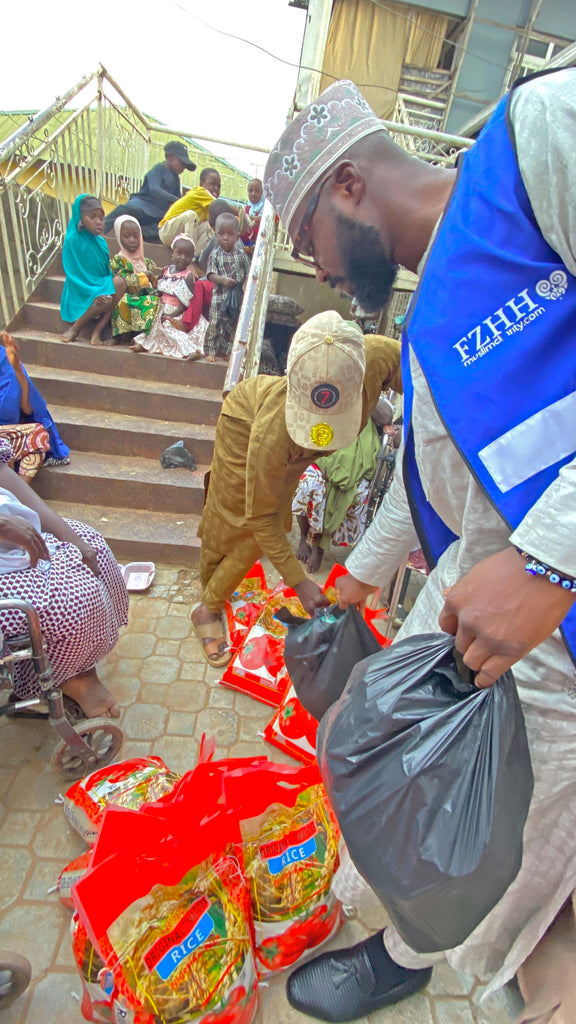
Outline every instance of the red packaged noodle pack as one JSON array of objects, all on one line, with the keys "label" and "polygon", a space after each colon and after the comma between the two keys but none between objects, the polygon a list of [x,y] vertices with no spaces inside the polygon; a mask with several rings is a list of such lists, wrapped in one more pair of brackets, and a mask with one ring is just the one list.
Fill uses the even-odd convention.
[{"label": "red packaged noodle pack", "polygon": [[58,878],[56,886],[60,902],[68,909],[74,910],[71,894],[72,886],[82,877],[89,867],[92,850],[89,849],[69,863],[61,872]]},{"label": "red packaged noodle pack", "polygon": [[341,906],[331,892],[332,879],[338,864],[339,831],[316,766],[305,768],[268,763],[263,765],[226,774],[223,779],[225,801],[228,812],[237,817],[241,837],[243,869],[250,893],[255,936],[256,964],[261,975],[294,966],[310,949],[318,947],[332,936],[341,924]]},{"label": "red packaged noodle pack", "polygon": [[127,760],[99,769],[72,785],[64,795],[64,812],[69,822],[89,845],[94,843],[107,806],[114,805],[135,809],[169,792],[180,777],[169,770],[160,757],[150,756]]},{"label": "red packaged noodle pack", "polygon": [[249,631],[256,622],[270,595],[266,582],[264,571],[259,560],[253,566],[231,598],[225,605],[225,609],[230,647],[236,651],[246,638]]},{"label": "red packaged noodle pack", "polygon": [[302,706],[290,681],[286,669],[284,669],[288,685],[281,703],[268,725],[264,728],[263,735],[266,741],[307,765],[314,764],[316,760],[316,739],[318,723],[314,717]]},{"label": "red packaged noodle pack", "polygon": [[295,592],[280,581],[269,597],[255,624],[225,670],[221,681],[223,685],[244,693],[268,705],[276,707],[281,703],[286,680],[282,672],[284,665],[283,657],[284,641],[287,631],[285,626],[273,617],[280,607],[286,607],[295,615],[306,616],[304,610]]},{"label": "red packaged noodle pack", "polygon": [[[102,963],[98,976],[106,994],[126,1012],[125,1020],[138,1024],[250,1024],[258,1009],[257,981],[251,938],[249,896],[237,859],[229,854],[229,825],[223,809],[211,816],[202,793],[197,793],[196,813],[169,804],[155,805],[155,813],[127,811],[116,807],[108,808],[101,831],[109,848],[117,847],[118,852],[93,867],[74,888],[73,898],[87,935]],[[138,830],[138,842],[130,842],[130,818],[146,824],[145,832]]]}]

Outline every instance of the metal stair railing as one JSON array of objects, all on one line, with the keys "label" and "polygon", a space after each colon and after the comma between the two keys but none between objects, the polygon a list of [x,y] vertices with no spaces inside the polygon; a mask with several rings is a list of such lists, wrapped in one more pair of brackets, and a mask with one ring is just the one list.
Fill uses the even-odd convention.
[{"label": "metal stair railing", "polygon": [[[146,119],[125,96],[102,66],[79,82],[0,144],[0,240],[3,251],[0,261],[0,314],[5,324],[9,323],[30,295],[61,247],[75,197],[82,192],[94,193],[114,204],[127,199],[131,191],[137,190],[148,167],[151,128]],[[77,109],[69,110],[72,102]]]}]

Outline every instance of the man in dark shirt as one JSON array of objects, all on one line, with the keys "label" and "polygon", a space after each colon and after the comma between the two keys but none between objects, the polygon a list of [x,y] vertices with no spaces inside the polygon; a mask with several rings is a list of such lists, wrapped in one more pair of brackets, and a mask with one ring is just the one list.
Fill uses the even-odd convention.
[{"label": "man in dark shirt", "polygon": [[166,160],[157,164],[146,174],[141,188],[138,192],[131,195],[128,202],[117,207],[105,218],[105,234],[110,233],[117,218],[123,215],[130,215],[136,218],[141,225],[144,241],[159,242],[158,224],[174,201],[180,197],[181,190],[179,177],[185,169],[193,171],[197,166],[189,159],[188,152],[183,143],[176,141],[169,141],[164,148]]}]

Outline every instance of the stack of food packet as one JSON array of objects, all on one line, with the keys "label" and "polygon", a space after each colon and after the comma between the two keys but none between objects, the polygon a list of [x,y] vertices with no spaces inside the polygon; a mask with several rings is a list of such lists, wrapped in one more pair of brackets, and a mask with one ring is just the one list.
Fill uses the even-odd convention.
[{"label": "stack of food packet", "polygon": [[[204,744],[198,766],[178,779],[155,800],[134,806],[126,763],[107,768],[117,787],[120,774],[125,775],[126,795],[123,799],[117,789],[102,813],[95,841],[78,868],[66,868],[60,895],[76,909],[72,924],[73,949],[83,985],[82,1011],[86,1020],[143,1024],[251,1024],[258,1010],[258,979],[291,966],[330,937],[341,924],[341,907],[330,890],[338,861],[338,829],[316,767],[277,765],[264,758],[212,760],[214,745]],[[76,783],[66,795],[67,818],[85,824],[72,810],[79,791]],[[93,791],[94,776],[102,793],[102,771],[84,780],[81,799]]]}]

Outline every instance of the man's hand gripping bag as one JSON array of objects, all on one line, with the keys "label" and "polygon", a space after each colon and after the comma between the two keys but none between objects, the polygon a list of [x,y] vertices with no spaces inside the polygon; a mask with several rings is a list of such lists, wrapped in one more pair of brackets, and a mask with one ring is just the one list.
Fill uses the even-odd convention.
[{"label": "man's hand gripping bag", "polygon": [[523,715],[512,674],[506,672],[491,689],[479,690],[461,676],[455,663],[453,637],[441,633],[407,637],[356,666],[340,699],[327,711],[318,728],[317,755],[326,788],[354,864],[382,901],[403,939],[415,950],[425,953],[449,949],[461,944],[501,898],[520,870],[523,846],[523,831],[533,790],[533,778]]}]

